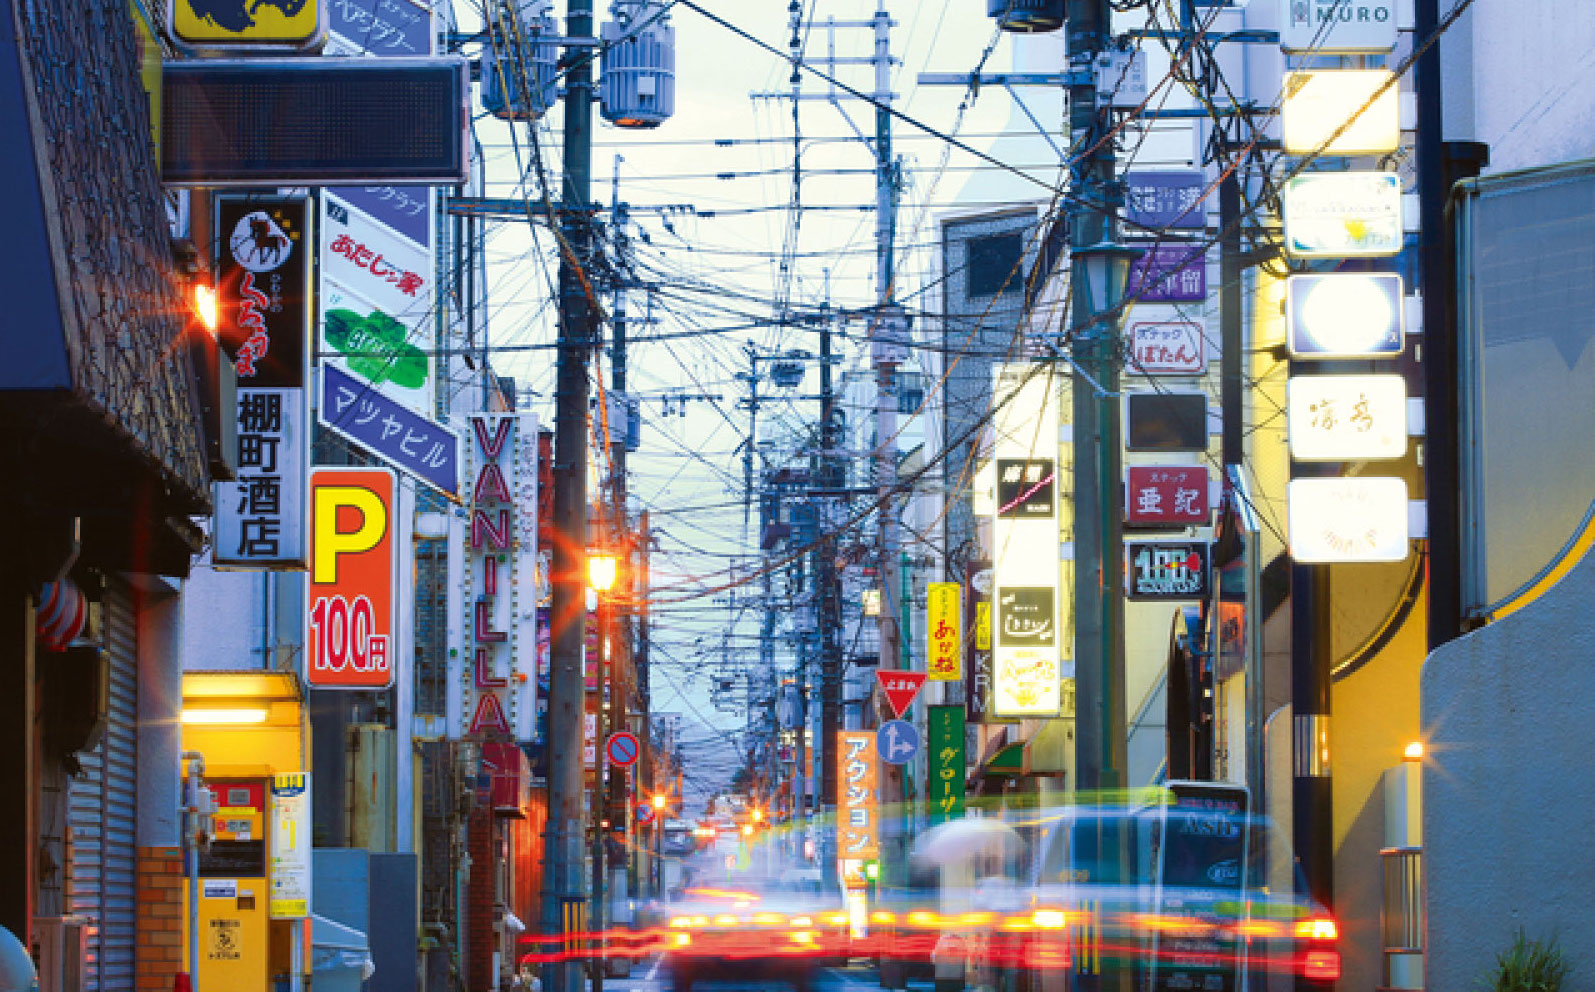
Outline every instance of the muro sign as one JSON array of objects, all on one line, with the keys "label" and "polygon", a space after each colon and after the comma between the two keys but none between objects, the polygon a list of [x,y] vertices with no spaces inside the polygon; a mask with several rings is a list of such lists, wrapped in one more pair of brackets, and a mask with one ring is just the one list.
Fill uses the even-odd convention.
[{"label": "muro sign", "polygon": [[1340,54],[1376,54],[1391,52],[1397,43],[1396,0],[1281,0],[1284,8],[1281,24],[1281,49],[1291,53]]}]

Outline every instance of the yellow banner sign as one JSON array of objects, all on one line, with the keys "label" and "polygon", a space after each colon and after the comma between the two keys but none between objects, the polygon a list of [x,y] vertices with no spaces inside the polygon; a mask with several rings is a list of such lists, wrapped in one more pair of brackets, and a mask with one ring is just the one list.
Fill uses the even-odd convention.
[{"label": "yellow banner sign", "polygon": [[957,583],[930,583],[927,592],[927,675],[930,680],[956,681],[963,679],[962,662],[963,640],[961,586]]},{"label": "yellow banner sign", "polygon": [[325,38],[325,13],[322,0],[170,0],[170,21],[174,37],[180,44],[202,48],[278,48],[301,50],[318,46]]},{"label": "yellow banner sign", "polygon": [[878,857],[879,815],[877,796],[877,763],[876,736],[874,731],[841,731],[836,738],[838,765],[836,807],[838,811],[838,855],[843,860],[871,860]]}]

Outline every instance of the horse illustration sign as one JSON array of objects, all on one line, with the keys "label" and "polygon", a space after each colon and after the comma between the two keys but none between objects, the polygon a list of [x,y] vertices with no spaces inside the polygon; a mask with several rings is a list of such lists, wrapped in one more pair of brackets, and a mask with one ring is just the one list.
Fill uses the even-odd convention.
[{"label": "horse illustration sign", "polygon": [[175,40],[182,46],[200,50],[254,49],[304,50],[316,47],[324,40],[327,31],[324,4],[319,0],[169,0],[168,17]]}]

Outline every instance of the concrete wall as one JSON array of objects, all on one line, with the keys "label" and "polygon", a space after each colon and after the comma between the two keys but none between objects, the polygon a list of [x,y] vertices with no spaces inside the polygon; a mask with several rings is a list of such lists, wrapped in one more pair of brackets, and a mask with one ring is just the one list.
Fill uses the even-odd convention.
[{"label": "concrete wall", "polygon": [[1425,741],[1423,832],[1427,881],[1428,988],[1439,990],[1472,988],[1522,925],[1533,938],[1557,934],[1574,967],[1574,988],[1590,988],[1595,975],[1595,927],[1590,926],[1591,893],[1595,891],[1595,859],[1590,856],[1591,823],[1595,823],[1595,790],[1589,787],[1589,756],[1595,752],[1595,721],[1590,718],[1590,690],[1595,664],[1590,645],[1595,633],[1595,560],[1586,559],[1535,604],[1435,651],[1423,666],[1421,715]]}]

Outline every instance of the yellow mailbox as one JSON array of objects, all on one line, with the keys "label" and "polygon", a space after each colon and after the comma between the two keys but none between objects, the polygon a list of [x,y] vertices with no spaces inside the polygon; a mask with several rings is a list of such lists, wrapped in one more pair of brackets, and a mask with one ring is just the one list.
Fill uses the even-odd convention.
[{"label": "yellow mailbox", "polygon": [[[213,842],[199,860],[199,973],[193,987],[241,992],[269,992],[274,974],[286,972],[292,949],[308,939],[300,924],[308,913],[310,852],[307,767],[310,757],[309,722],[298,675],[282,671],[188,672],[183,675],[182,750],[203,755],[205,784],[214,793]],[[184,927],[184,961],[190,958]],[[185,889],[185,921],[190,912]]]}]

